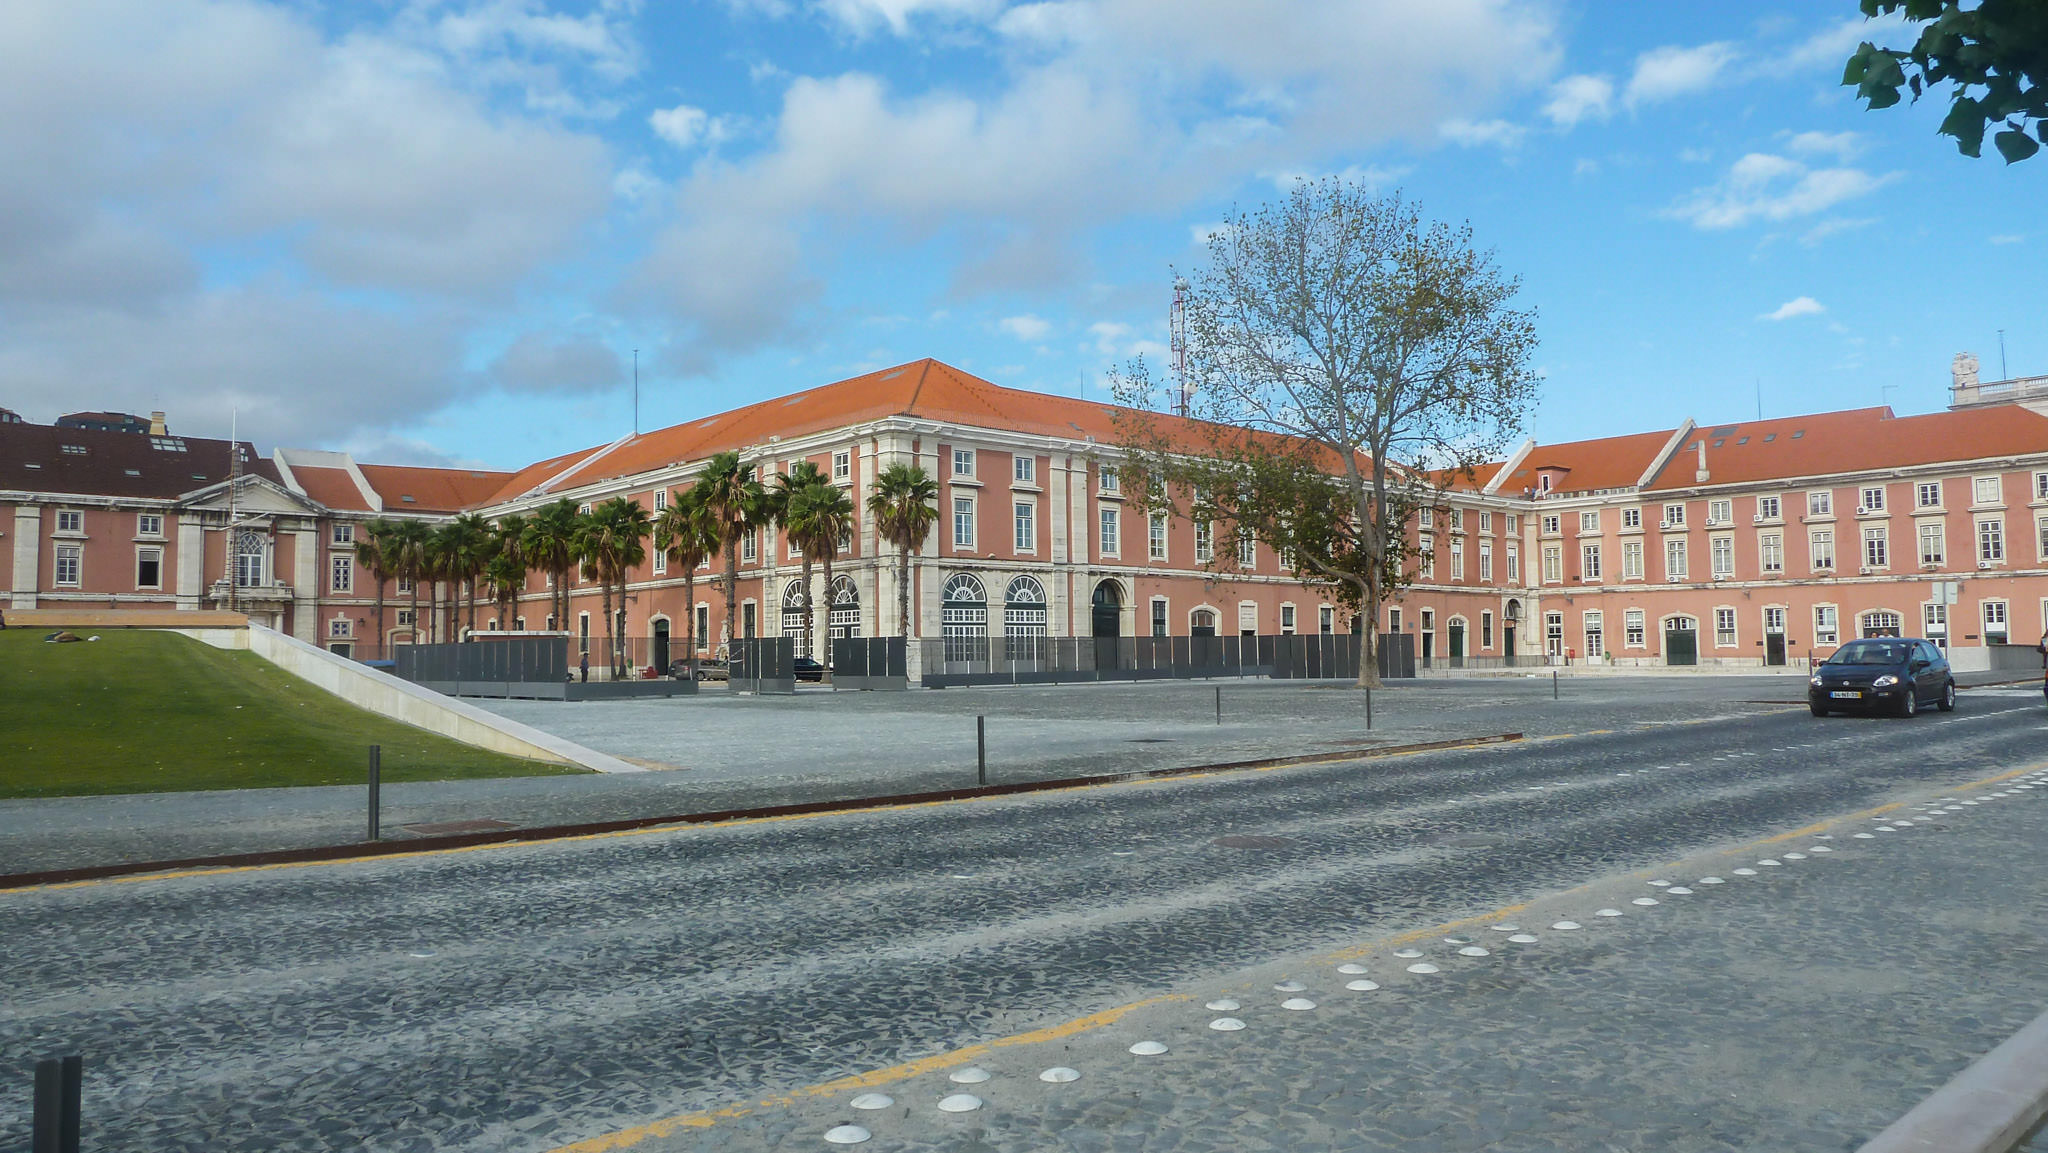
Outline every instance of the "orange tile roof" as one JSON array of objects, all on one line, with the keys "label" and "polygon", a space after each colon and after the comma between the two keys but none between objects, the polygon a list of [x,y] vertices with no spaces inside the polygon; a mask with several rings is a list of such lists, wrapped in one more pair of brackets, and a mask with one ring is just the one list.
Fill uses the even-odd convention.
[{"label": "orange tile roof", "polygon": [[481,505],[503,486],[512,474],[506,472],[362,464],[358,467],[372,487],[382,498],[386,512],[420,511],[455,512]]},{"label": "orange tile roof", "polygon": [[1537,445],[1500,485],[1501,495],[1518,496],[1538,486],[1538,473],[1550,469],[1565,469],[1565,475],[1554,483],[1552,492],[1575,493],[1635,486],[1676,430],[1665,430],[1549,445]]},{"label": "orange tile roof", "polygon": [[1649,489],[1694,488],[1699,444],[1705,441],[1709,484],[1739,483],[2034,454],[2048,452],[2048,418],[2014,404],[1895,418],[1888,406],[1698,428],[1687,438]]},{"label": "orange tile roof", "polygon": [[369,511],[370,507],[357,486],[345,469],[299,465],[293,465],[291,473],[308,496],[331,509],[353,511]]}]

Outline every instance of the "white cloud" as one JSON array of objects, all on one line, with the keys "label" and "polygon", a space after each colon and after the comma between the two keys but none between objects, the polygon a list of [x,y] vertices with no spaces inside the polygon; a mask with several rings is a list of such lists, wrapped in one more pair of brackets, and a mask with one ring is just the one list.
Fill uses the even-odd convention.
[{"label": "white cloud", "polygon": [[1025,314],[1001,319],[998,326],[1002,331],[1022,341],[1033,342],[1044,339],[1051,331],[1052,327],[1050,323],[1032,314]]},{"label": "white cloud", "polygon": [[2023,234],[1996,234],[1988,238],[1989,243],[1996,245],[2007,245],[2023,243],[2026,238]]},{"label": "white cloud", "polygon": [[1331,179],[1355,185],[1371,192],[1380,191],[1395,184],[1413,169],[1405,166],[1351,165],[1340,170],[1320,173],[1301,170],[1284,170],[1264,174],[1276,190],[1284,193],[1291,192],[1297,183]]},{"label": "white cloud", "polygon": [[1821,314],[1826,311],[1825,307],[1809,296],[1801,296],[1783,304],[1772,312],[1760,315],[1758,320],[1781,321],[1802,316]]},{"label": "white cloud", "polygon": [[659,137],[680,148],[689,148],[695,145],[709,121],[709,116],[703,109],[686,105],[680,105],[673,108],[656,110],[648,118],[650,127]]},{"label": "white cloud", "polygon": [[620,384],[625,378],[625,368],[618,354],[602,341],[590,336],[573,336],[561,339],[552,339],[531,331],[518,337],[491,363],[490,378],[508,391],[530,393],[596,393]]},{"label": "white cloud", "polygon": [[1845,161],[1862,151],[1861,137],[1855,132],[1830,133],[1815,131],[1810,131],[1791,135],[1785,145],[1790,151],[1806,155],[1828,154]]},{"label": "white cloud", "polygon": [[1639,55],[1625,90],[1624,101],[1631,106],[1664,100],[1706,89],[1714,84],[1724,69],[1737,57],[1733,44],[1716,42],[1689,48],[1673,46],[1657,48]]},{"label": "white cloud", "polygon": [[1218,221],[1190,226],[1190,239],[1193,246],[1200,248],[1207,248],[1213,236],[1227,235],[1231,226],[1226,222]]},{"label": "white cloud", "polygon": [[1541,110],[1558,128],[1569,129],[1585,119],[1605,119],[1610,115],[1615,86],[1607,77],[1593,75],[1573,75],[1552,85],[1550,98]]},{"label": "white cloud", "polygon": [[979,21],[988,19],[1003,11],[1003,0],[817,0],[818,10],[856,34],[866,34],[884,27],[898,37],[910,35],[912,20],[919,18],[932,18],[944,22],[968,20]]},{"label": "white cloud", "polygon": [[1493,119],[1481,122],[1456,119],[1442,123],[1439,130],[1443,137],[1464,147],[1489,146],[1511,149],[1519,144],[1526,132],[1524,128],[1501,119]]},{"label": "white cloud", "polygon": [[1767,70],[1778,73],[1810,73],[1829,84],[1838,84],[1848,58],[1862,41],[1869,40],[1881,45],[1908,47],[1915,34],[1906,32],[1907,24],[1902,13],[1893,13],[1870,19],[1852,18],[1827,25],[1766,63]]},{"label": "white cloud", "polygon": [[1782,221],[1825,211],[1835,205],[1869,194],[1893,177],[1875,176],[1861,169],[1844,167],[1815,169],[1790,158],[1764,153],[1750,153],[1737,160],[1718,184],[1695,191],[1665,211],[1665,215],[1688,222],[1701,229],[1727,229],[1758,221]]},{"label": "white cloud", "polygon": [[1849,218],[1837,217],[1830,217],[1819,222],[1801,236],[1801,243],[1810,247],[1833,235],[1869,226],[1878,220],[1874,217]]}]

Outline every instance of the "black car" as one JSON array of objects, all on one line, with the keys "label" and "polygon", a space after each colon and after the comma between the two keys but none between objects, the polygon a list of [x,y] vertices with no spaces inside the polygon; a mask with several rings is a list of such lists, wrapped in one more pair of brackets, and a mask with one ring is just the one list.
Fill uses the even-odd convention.
[{"label": "black car", "polygon": [[1914,638],[1867,638],[1846,643],[1814,670],[1809,683],[1809,704],[1813,716],[1825,716],[1835,710],[1879,711],[1912,717],[1922,705],[1933,704],[1943,711],[1954,710],[1957,690],[1949,663],[1933,642]]},{"label": "black car", "polygon": [[792,663],[794,678],[802,682],[822,683],[825,668],[820,662],[808,657],[795,657]]}]

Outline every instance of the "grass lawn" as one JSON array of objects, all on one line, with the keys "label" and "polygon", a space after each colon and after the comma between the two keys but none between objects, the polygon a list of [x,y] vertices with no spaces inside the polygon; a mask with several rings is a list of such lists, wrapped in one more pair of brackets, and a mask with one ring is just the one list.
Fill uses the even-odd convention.
[{"label": "grass lawn", "polygon": [[285,672],[250,653],[218,650],[174,633],[105,629],[94,643],[45,644],[46,629],[10,628],[0,632],[0,798],[351,784],[365,780],[368,745],[381,745],[384,780],[411,781],[581,773],[571,769],[479,749],[364,711]]}]

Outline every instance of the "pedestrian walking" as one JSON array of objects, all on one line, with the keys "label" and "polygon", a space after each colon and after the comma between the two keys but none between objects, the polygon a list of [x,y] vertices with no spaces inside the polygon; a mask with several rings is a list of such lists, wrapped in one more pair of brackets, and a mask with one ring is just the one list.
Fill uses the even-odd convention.
[{"label": "pedestrian walking", "polygon": [[[581,655],[579,667],[581,679],[583,683],[588,683],[589,665],[587,652]],[[2048,636],[2043,638],[2048,641]]]}]

